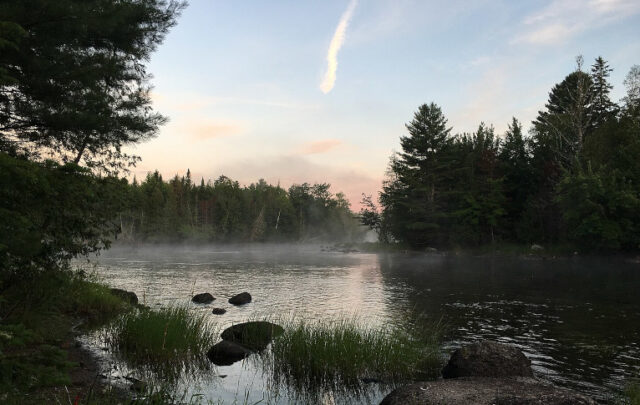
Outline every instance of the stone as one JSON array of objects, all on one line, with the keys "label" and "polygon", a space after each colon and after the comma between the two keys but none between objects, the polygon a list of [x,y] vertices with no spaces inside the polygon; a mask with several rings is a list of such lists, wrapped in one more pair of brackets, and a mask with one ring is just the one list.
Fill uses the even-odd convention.
[{"label": "stone", "polygon": [[281,326],[265,321],[253,321],[234,325],[224,330],[221,335],[223,340],[230,341],[241,345],[251,350],[260,351],[265,349],[274,337],[281,335],[285,331]]},{"label": "stone", "polygon": [[222,308],[213,308],[212,311],[213,314],[216,315],[222,315],[226,313],[226,310]]},{"label": "stone", "polygon": [[379,405],[451,405],[456,404],[479,405],[593,405],[597,403],[592,399],[574,391],[558,387],[531,377],[502,377],[498,378],[478,377],[465,377],[461,378],[424,382],[413,384],[398,388],[387,395]]},{"label": "stone", "polygon": [[247,292],[243,292],[241,293],[236,295],[232,297],[228,300],[229,303],[235,305],[243,305],[251,302],[252,298],[250,294]]},{"label": "stone", "polygon": [[133,305],[137,305],[138,303],[138,298],[136,294],[132,292],[117,288],[110,288],[110,293],[115,296],[120,298],[126,302],[127,302]]},{"label": "stone", "polygon": [[199,304],[206,304],[210,303],[216,299],[209,293],[200,293],[192,297],[192,302]]},{"label": "stone", "polygon": [[516,376],[529,377],[533,377],[533,372],[531,368],[531,362],[520,350],[513,346],[485,340],[480,342],[465,346],[455,351],[442,371],[442,375],[445,379],[449,378],[468,377],[512,377]]},{"label": "stone", "polygon": [[544,250],[544,247],[538,244],[533,244],[530,249],[533,251],[540,251]]},{"label": "stone", "polygon": [[216,365],[221,366],[225,366],[230,365],[247,357],[252,354],[252,351],[236,343],[227,340],[223,340],[215,345],[207,352],[207,358]]}]

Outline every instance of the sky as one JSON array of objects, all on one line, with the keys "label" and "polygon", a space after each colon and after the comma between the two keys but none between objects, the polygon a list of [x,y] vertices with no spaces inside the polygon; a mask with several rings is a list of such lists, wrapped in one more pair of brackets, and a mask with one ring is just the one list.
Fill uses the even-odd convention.
[{"label": "sky", "polygon": [[446,1],[408,0],[238,1],[192,0],[148,64],[153,86],[153,108],[170,118],[156,138],[129,149],[143,159],[132,172],[140,179],[156,168],[166,178],[191,172],[194,179],[214,179],[223,174],[246,185],[261,179],[286,187],[294,183],[329,182],[333,192],[343,191],[357,211],[362,193],[378,195],[391,153],[400,149],[399,138],[407,133],[405,127],[420,104],[432,102],[440,105],[454,133],[471,132],[482,122],[493,126],[502,135],[514,115],[527,127],[544,105],[551,87],[575,69],[575,56],[583,55],[587,69],[597,56],[603,56],[612,68],[613,100],[624,97],[623,79],[633,64],[640,64],[640,0],[450,0]]}]

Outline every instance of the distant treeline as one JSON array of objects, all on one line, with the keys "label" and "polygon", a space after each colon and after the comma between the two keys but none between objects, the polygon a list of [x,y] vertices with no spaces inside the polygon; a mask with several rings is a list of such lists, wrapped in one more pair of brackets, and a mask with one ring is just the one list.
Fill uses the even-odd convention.
[{"label": "distant treeline", "polygon": [[627,95],[620,104],[611,101],[608,77],[612,70],[602,58],[597,58],[590,72],[585,72],[579,56],[577,69],[551,90],[545,109],[539,112],[526,137],[523,133],[522,125],[514,118],[503,138],[496,136],[493,128],[482,123],[475,132],[453,135],[440,108],[433,103],[420,106],[413,119],[407,126],[408,135],[401,137],[402,152],[392,154],[386,179],[379,197],[379,210],[370,195],[363,198],[362,221],[379,232],[381,240],[402,242],[414,247],[434,246],[438,247],[477,246],[498,242],[564,244],[581,250],[637,250],[640,246],[640,66],[633,66],[626,79]]},{"label": "distant treeline", "polygon": [[176,176],[166,182],[158,172],[149,173],[141,184],[135,180],[126,187],[125,207],[119,215],[120,227],[119,239],[142,241],[217,241],[221,242],[286,241],[345,241],[362,235],[364,229],[350,209],[349,203],[343,193],[331,194],[329,184],[296,184],[286,189],[268,184],[263,180],[244,187],[224,175],[213,181],[193,183],[189,169],[186,176]]}]

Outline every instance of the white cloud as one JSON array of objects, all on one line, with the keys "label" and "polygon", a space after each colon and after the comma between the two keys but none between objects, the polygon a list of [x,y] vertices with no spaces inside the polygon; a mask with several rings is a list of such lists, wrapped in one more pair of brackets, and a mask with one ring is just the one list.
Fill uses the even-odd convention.
[{"label": "white cloud", "polygon": [[640,2],[636,0],[553,0],[548,6],[524,19],[524,30],[512,40],[512,43],[527,43],[537,45],[550,45],[564,42],[574,36],[586,31],[603,27],[626,18],[640,12]]},{"label": "white cloud", "polygon": [[344,42],[347,28],[358,0],[351,0],[347,8],[341,17],[330,43],[326,58],[327,60],[327,70],[320,86],[321,91],[326,94],[332,90],[335,84],[338,63],[337,59],[337,55]]}]

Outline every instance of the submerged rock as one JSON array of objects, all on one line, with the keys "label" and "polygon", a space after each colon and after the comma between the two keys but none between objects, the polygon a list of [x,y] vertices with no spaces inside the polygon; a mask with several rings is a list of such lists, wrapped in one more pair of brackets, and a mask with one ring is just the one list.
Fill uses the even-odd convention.
[{"label": "submerged rock", "polygon": [[234,305],[241,305],[245,304],[250,303],[252,299],[251,295],[247,292],[243,292],[241,293],[236,295],[229,299],[228,302]]},{"label": "submerged rock", "polygon": [[222,366],[230,365],[247,357],[252,354],[252,351],[236,343],[227,340],[223,340],[215,345],[207,352],[207,358],[215,364],[215,365]]},{"label": "submerged rock", "polygon": [[137,305],[138,303],[138,298],[136,294],[132,292],[117,288],[110,288],[110,293],[133,305]]},{"label": "submerged rock", "polygon": [[216,299],[209,293],[200,293],[192,297],[192,302],[199,304],[206,304],[210,303]]},{"label": "submerged rock", "polygon": [[221,315],[226,313],[226,310],[222,308],[213,308],[212,311],[213,314],[217,315]]},{"label": "submerged rock", "polygon": [[483,341],[460,348],[453,353],[448,363],[442,370],[442,374],[445,379],[449,378],[468,377],[513,377],[517,376],[528,377],[532,377],[533,373],[531,367],[531,363],[521,351],[515,347],[508,345],[490,341]]},{"label": "submerged rock", "polygon": [[595,400],[571,390],[557,387],[551,384],[529,377],[504,377],[498,378],[476,377],[461,378],[424,382],[408,385],[394,390],[383,399],[380,405],[426,405],[435,404],[441,405],[458,404],[481,405],[596,405]]},{"label": "submerged rock", "polygon": [[226,341],[230,341],[241,345],[249,349],[259,351],[265,349],[274,337],[281,335],[285,330],[280,326],[269,322],[261,321],[254,321],[234,325],[224,330],[221,335],[222,339]]}]

